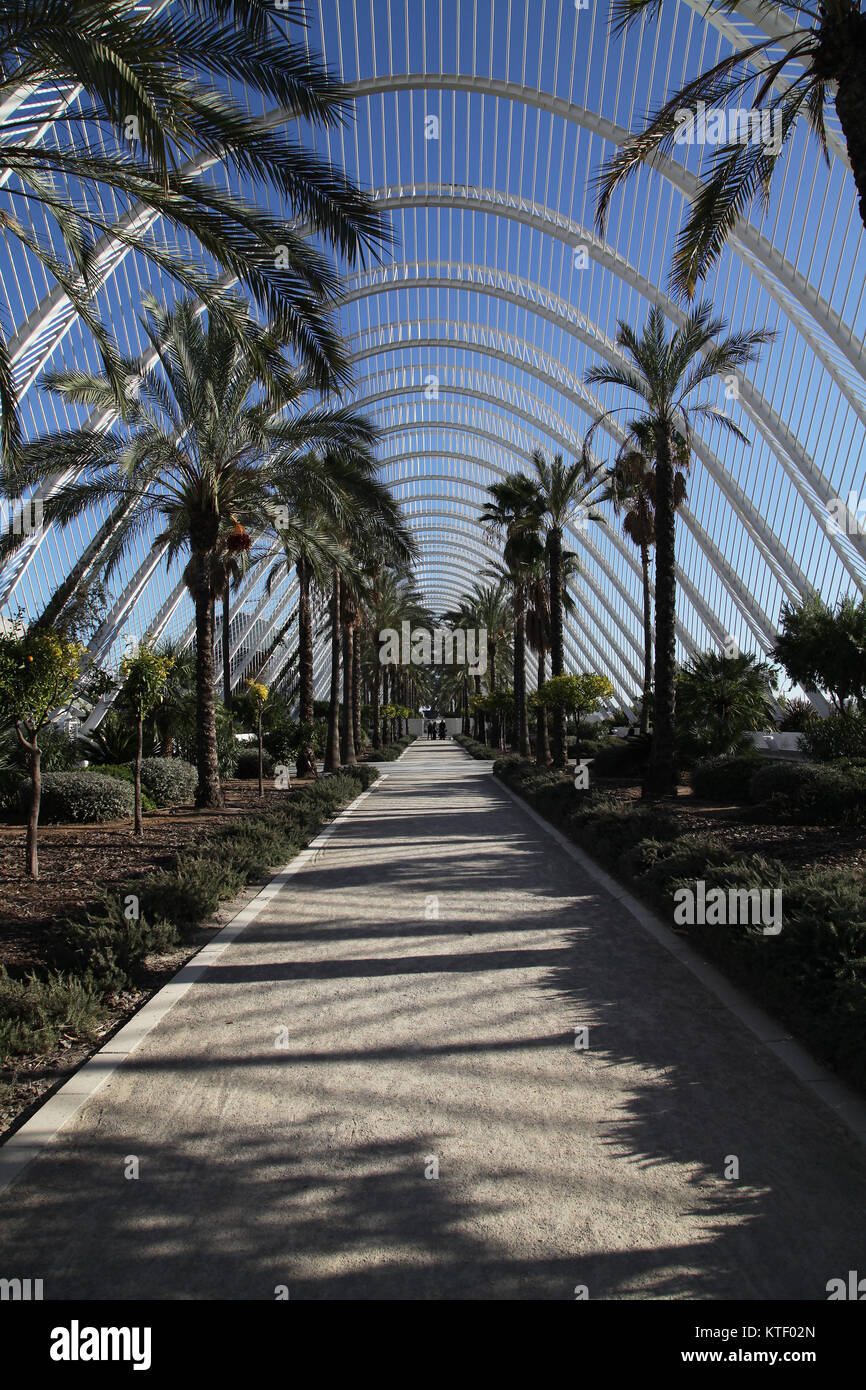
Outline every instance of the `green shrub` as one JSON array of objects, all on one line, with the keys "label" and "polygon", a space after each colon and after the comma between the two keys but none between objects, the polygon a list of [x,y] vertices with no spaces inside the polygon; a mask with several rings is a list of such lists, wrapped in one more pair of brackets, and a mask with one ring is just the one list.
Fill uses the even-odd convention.
[{"label": "green shrub", "polygon": [[[92,824],[131,817],[134,811],[134,794],[132,786],[117,778],[88,770],[47,773],[41,779],[40,821],[47,824],[58,823]],[[22,785],[20,794],[22,811],[29,806],[31,783],[27,778]]]},{"label": "green shrub", "polygon": [[805,722],[801,737],[801,748],[807,757],[817,762],[828,762],[845,757],[866,757],[866,713],[847,711],[822,718],[816,714]]},{"label": "green shrub", "polygon": [[498,760],[502,755],[500,751],[478,741],[470,736],[458,734],[454,736],[456,742],[468,752],[473,758],[481,760]]},{"label": "green shrub", "polygon": [[0,1060],[30,1053],[52,1051],[63,1033],[92,1040],[106,1014],[93,981],[51,975],[46,979],[39,979],[33,971],[24,979],[13,978],[0,965]]},{"label": "green shrub", "polygon": [[[134,787],[134,774],[131,766],[124,764],[99,764],[98,769],[99,774],[114,777],[128,783]],[[142,786],[142,811],[147,812],[153,812],[159,809],[157,805]]]},{"label": "green shrub", "polygon": [[107,899],[87,912],[82,918],[53,923],[46,937],[48,964],[70,976],[89,979],[102,993],[119,993],[140,981],[142,961],[151,953],[165,953],[178,945],[178,935],[174,925],[164,920],[149,922],[142,912],[137,919],[126,917],[125,899]]},{"label": "green shrub", "polygon": [[590,771],[591,777],[636,777],[643,773],[647,766],[649,757],[650,740],[641,736],[635,736],[628,739],[613,738],[599,745],[595,753],[580,755],[593,757],[593,762]]},{"label": "green shrub", "polygon": [[167,758],[155,757],[143,759],[141,769],[141,780],[149,795],[158,806],[165,806],[192,801],[198,782],[197,770],[193,765],[179,758]]},{"label": "green shrub", "polygon": [[804,786],[813,781],[817,773],[820,776],[821,768],[816,764],[804,762],[773,760],[762,764],[752,777],[749,786],[749,796],[754,803],[764,803],[777,794],[798,795]]},{"label": "green shrub", "polygon": [[691,776],[692,786],[695,796],[706,799],[740,802],[746,802],[749,797],[749,790],[752,777],[763,764],[759,756],[754,753],[709,759],[695,765]]},{"label": "green shrub", "polygon": [[[259,765],[258,752],[257,748],[245,748],[239,752],[235,774],[241,780],[258,779]],[[275,764],[274,759],[267,750],[263,750],[263,776],[270,779],[273,775]]]},{"label": "green shrub", "polygon": [[[49,723],[39,732],[38,741],[41,752],[41,768],[43,772],[51,772],[72,770],[81,764],[82,758],[76,740],[71,738],[60,728]],[[29,767],[29,755],[25,755]]]},{"label": "green shrub", "polygon": [[804,778],[797,787],[771,795],[767,803],[777,816],[802,824],[830,825],[845,824],[863,824],[866,820],[866,771],[859,769],[846,770],[830,765],[812,765],[810,777]]}]

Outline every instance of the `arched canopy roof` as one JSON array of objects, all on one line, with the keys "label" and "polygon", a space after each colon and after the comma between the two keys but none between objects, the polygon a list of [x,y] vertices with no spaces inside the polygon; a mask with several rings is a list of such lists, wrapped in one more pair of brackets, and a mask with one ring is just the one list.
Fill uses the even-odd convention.
[{"label": "arched canopy roof", "polygon": [[[595,232],[593,181],[601,164],[659,101],[703,68],[762,33],[778,37],[779,16],[757,3],[707,14],[700,0],[671,0],[658,19],[614,37],[605,0],[584,8],[569,0],[306,0],[308,38],[356,93],[354,122],[316,138],[318,146],[369,188],[394,229],[393,248],[382,263],[348,271],[340,315],[355,369],[354,398],[381,426],[382,475],[393,485],[420,543],[417,582],[433,611],[450,609],[492,557],[477,517],[489,482],[526,464],[533,448],[575,454],[590,423],[614,398],[582,384],[591,364],[618,361],[617,322],[641,325],[652,303],[677,323],[683,311],[667,290],[672,245],[698,181],[698,150],[684,147],[639,175],[614,201],[604,238]],[[833,533],[827,505],[863,490],[866,398],[863,234],[841,133],[831,114],[829,167],[808,132],[798,128],[777,174],[768,210],[756,206],[736,228],[706,289],[717,311],[736,329],[771,328],[776,339],[739,383],[727,406],[750,440],[746,447],[715,428],[700,431],[678,541],[680,655],[734,638],[746,649],[768,651],[783,603],[817,591],[830,601],[865,586],[866,536]],[[640,690],[641,604],[638,556],[611,516],[608,525],[577,527],[569,537],[581,565],[568,637],[570,661],[607,671],[624,701]],[[36,385],[42,368],[98,362],[89,336],[37,263],[19,253],[3,275],[3,304],[29,433],[66,423],[70,416]],[[168,570],[144,537],[113,580],[113,607],[93,646],[102,661],[116,661],[124,635],[160,631],[189,636],[191,615],[178,564]],[[49,531],[21,549],[0,580],[4,611],[36,613],[97,533],[103,516],[97,512],[61,533]],[[102,248],[97,305],[129,356],[145,355],[137,315],[142,290],[165,288],[135,254],[110,241]],[[265,647],[292,611],[296,592],[291,575],[266,592],[264,563],[253,568],[243,589],[236,650],[247,636]],[[611,459],[623,433],[615,419],[597,439],[597,454]],[[36,138],[54,138],[38,121],[46,98],[27,95]],[[201,175],[219,179],[218,164]]]}]

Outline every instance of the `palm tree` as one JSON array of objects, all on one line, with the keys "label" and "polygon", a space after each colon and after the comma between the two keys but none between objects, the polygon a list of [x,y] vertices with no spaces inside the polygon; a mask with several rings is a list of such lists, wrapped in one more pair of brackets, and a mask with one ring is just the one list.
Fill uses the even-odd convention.
[{"label": "palm tree", "polygon": [[[604,522],[604,516],[597,508],[609,495],[607,474],[602,464],[590,461],[586,448],[582,458],[567,465],[560,453],[548,460],[540,449],[533,452],[532,459],[538,513],[541,518],[549,567],[551,676],[564,674],[564,612],[563,537],[568,524],[580,527],[591,521]],[[553,764],[563,770],[566,765],[566,711],[562,705],[554,709],[553,738]]]},{"label": "palm tree", "polygon": [[[650,568],[650,549],[655,545],[655,477],[653,472],[652,433],[644,421],[635,421],[609,473],[611,495],[615,514],[622,515],[622,531],[639,548],[642,580],[644,643],[644,675],[640,730],[643,735],[648,735],[650,705],[653,677],[653,631]],[[674,477],[675,506],[679,508],[686,499],[687,492],[684,474],[689,468],[690,454],[684,439],[678,434],[676,442],[675,459],[678,470]]]},{"label": "palm tree", "polygon": [[682,731],[688,735],[692,751],[711,756],[727,754],[738,750],[748,732],[774,726],[775,716],[772,688],[777,673],[771,664],[747,653],[729,656],[711,651],[696,655],[677,675],[677,711]]},{"label": "palm tree", "polygon": [[[716,340],[727,328],[723,320],[712,316],[711,306],[705,302],[698,305],[668,339],[664,315],[656,305],[651,308],[641,337],[626,323],[619,321],[616,344],[632,360],[628,365],[598,365],[587,371],[586,382],[615,385],[639,400],[645,408],[640,419],[650,433],[655,464],[656,597],[656,653],[652,749],[644,793],[650,797],[676,796],[677,778],[675,746],[676,524],[676,459],[684,447],[677,442],[680,436],[690,454],[694,420],[703,419],[717,423],[747,444],[747,438],[728,414],[703,399],[693,399],[698,388],[716,377],[739,371],[755,359],[761,346],[774,336],[761,329]],[[587,449],[592,433],[611,412],[605,413],[587,435]]]},{"label": "palm tree", "polygon": [[181,729],[191,727],[195,717],[196,665],[195,653],[191,647],[182,647],[179,642],[166,637],[156,645],[155,650],[158,656],[170,662],[163,700],[154,711],[153,722],[162,757],[173,757],[176,737]]},{"label": "palm tree", "polygon": [[[304,42],[292,42],[286,25],[306,23],[299,6],[269,6],[257,0],[201,0],[178,16],[163,5],[133,7],[127,0],[69,0],[61,6],[34,0],[6,0],[0,20],[0,165],[14,176],[5,188],[12,205],[3,222],[3,237],[19,241],[62,289],[98,343],[106,372],[119,381],[117,353],[94,308],[100,257],[113,246],[143,257],[230,325],[234,308],[202,261],[204,255],[245,288],[266,318],[276,324],[323,389],[349,376],[329,305],[340,284],[334,268],[306,236],[311,232],[352,260],[388,238],[369,198],[349,179],[292,135],[296,119],[326,132],[348,118],[350,94]],[[20,434],[13,364],[5,341],[0,341],[0,406],[6,467],[13,465]],[[60,99],[51,114],[37,118],[50,134],[43,139],[23,103],[39,86],[78,91],[72,106]],[[252,108],[281,109],[281,121],[265,128],[227,91],[225,78],[242,80]],[[263,211],[238,191],[238,186],[264,188],[279,217]],[[225,163],[229,182],[223,187],[205,175],[218,162]],[[155,238],[149,231],[158,217],[169,234]]]},{"label": "palm tree", "polygon": [[[22,452],[22,474],[29,483],[58,472],[87,470],[87,480],[67,482],[44,506],[45,519],[65,524],[102,501],[114,502],[118,520],[101,559],[108,577],[137,538],[148,533],[155,518],[166,526],[152,544],[164,547],[169,565],[184,550],[191,556],[183,574],[194,600],[196,641],[198,807],[220,806],[214,699],[214,601],[224,590],[223,558],[227,550],[238,552],[251,542],[246,527],[292,536],[298,528],[283,498],[329,489],[327,454],[314,447],[364,450],[377,436],[369,422],[346,409],[296,408],[307,381],[277,366],[262,378],[260,347],[274,358],[275,337],[248,320],[251,349],[216,316],[204,323],[188,301],[166,310],[150,299],[143,325],[159,361],[122,399],[124,429],[101,435],[76,430],[30,442]],[[118,398],[110,379],[72,371],[50,380],[50,385],[69,400],[105,409]]]},{"label": "palm tree", "polygon": [[[732,228],[758,195],[767,203],[773,172],[798,118],[802,116],[817,136],[822,151],[828,159],[825,113],[831,100],[841,125],[858,194],[860,218],[866,227],[866,16],[858,0],[823,0],[816,5],[791,0],[766,7],[789,26],[785,32],[744,45],[686,84],[651,117],[644,131],[628,140],[603,168],[598,179],[597,225],[603,233],[613,191],[655,155],[695,136],[682,113],[696,110],[700,100],[712,108],[751,108],[760,129],[761,139],[734,138],[715,147],[710,175],[692,203],[690,216],[679,236],[671,280],[673,288],[691,298],[718,258]],[[661,9],[660,0],[613,0],[612,23],[621,32],[650,12],[657,16]],[[707,8],[724,14],[753,9],[753,0],[707,0]],[[743,134],[738,124],[733,135]]]},{"label": "palm tree", "polygon": [[505,538],[503,553],[504,569],[496,571],[496,577],[508,584],[512,591],[514,648],[513,669],[516,739],[520,757],[530,757],[526,677],[526,607],[527,587],[533,566],[543,551],[540,534],[541,518],[538,493],[533,481],[521,472],[489,486],[490,501],[482,509],[480,521]]}]

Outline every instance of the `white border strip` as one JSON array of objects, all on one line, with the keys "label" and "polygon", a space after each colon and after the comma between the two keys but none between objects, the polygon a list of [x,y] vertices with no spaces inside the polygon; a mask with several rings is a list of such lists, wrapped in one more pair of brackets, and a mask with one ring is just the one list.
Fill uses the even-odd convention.
[{"label": "white border strip", "polygon": [[388,773],[380,773],[378,780],[347,806],[239,912],[117,1031],[105,1045],[96,1052],[40,1106],[37,1112],[0,1146],[0,1192],[10,1185],[85,1103],[93,1096],[187,992],[285,887],[289,880],[303,870],[334,834],[338,825],[355,811],[368,796],[387,779]]},{"label": "white border strip", "polygon": [[827,1070],[776,1021],[751,1001],[714,966],[702,958],[693,947],[682,940],[660,918],[538,813],[522,798],[491,772],[495,784],[548,834],[592,878],[623,906],[656,941],[679,960],[815,1097],[830,1109],[862,1145],[866,1148],[866,1105],[857,1093]]}]

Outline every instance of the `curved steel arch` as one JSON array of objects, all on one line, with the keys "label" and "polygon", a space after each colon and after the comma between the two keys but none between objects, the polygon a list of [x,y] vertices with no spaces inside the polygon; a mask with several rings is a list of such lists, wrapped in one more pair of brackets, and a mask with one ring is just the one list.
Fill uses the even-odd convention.
[{"label": "curved steel arch", "polygon": [[[557,378],[546,355],[534,349],[528,354],[529,364],[507,349],[516,345],[530,346],[514,335],[496,334],[503,346],[491,346],[485,342],[487,330],[477,328],[476,333],[482,341],[464,341],[452,338],[428,337],[375,345],[353,356],[354,361],[396,350],[423,347],[460,348],[512,364],[527,373],[547,379],[552,387],[581,410],[585,410],[581,396]],[[742,494],[735,505],[730,495],[735,486],[720,461],[699,438],[693,442],[694,451],[725,495],[759,549],[780,587],[792,598],[798,597],[798,586],[794,576],[798,571],[789,553],[782,547],[757,510]],[[828,541],[855,582],[862,589],[865,582],[851,567],[833,536],[827,536]],[[810,590],[809,582],[802,577],[806,590]],[[544,364],[539,370],[532,358]]]},{"label": "curved steel arch", "polygon": [[[690,510],[686,506],[682,510],[683,518],[695,536],[696,542],[716,571],[738,608],[745,607],[744,617],[765,650],[770,650],[773,627],[768,615],[753,599],[702,527],[698,526]],[[506,445],[495,435],[476,426],[462,426],[463,432],[488,438],[502,448],[529,462],[529,455],[512,444]],[[603,428],[619,442],[624,438],[624,431],[618,430],[614,422],[608,421]],[[410,427],[401,425],[382,431],[383,436],[393,432],[410,432]],[[388,399],[401,392],[402,388],[381,393],[381,398]],[[371,397],[360,396],[360,400],[371,403],[380,398],[375,395]],[[536,369],[527,369],[544,380],[547,375]],[[520,416],[523,412],[512,406],[508,406],[510,413]],[[489,397],[493,404],[502,404],[494,398]],[[807,592],[812,591],[802,578]],[[418,450],[413,450],[413,457],[418,456]],[[753,627],[753,620],[758,623],[758,628]],[[484,393],[475,392],[479,399]],[[438,340],[445,344],[451,340]],[[759,545],[758,553],[764,555]],[[776,576],[772,566],[770,572]],[[435,427],[431,421],[431,430]]]},{"label": "curved steel arch", "polygon": [[[826,527],[830,503],[835,501],[830,482],[808,456],[777,414],[745,377],[738,377],[740,404],[766,442],[774,457],[791,479],[801,498],[821,527]],[[626,269],[617,272],[624,281],[649,302],[658,304],[672,321],[681,324],[685,318],[682,309],[625,262]],[[856,585],[866,593],[866,577],[853,566],[846,548],[833,533],[827,531],[827,538]],[[526,201],[515,198],[509,210],[514,220],[546,232],[550,230],[526,205]],[[610,353],[622,358],[615,345],[598,333],[592,340],[584,339],[592,350],[612,360]],[[866,536],[855,534],[848,538],[866,565]],[[471,205],[471,200],[464,205],[454,196],[442,197],[445,207]],[[419,201],[425,206],[438,205],[436,199],[431,202],[412,194],[412,206]],[[570,228],[582,231],[578,224],[559,217],[558,221],[567,221]],[[405,203],[407,195],[401,194],[393,204]],[[571,330],[582,337],[576,327]],[[542,205],[531,204],[533,209]]]},{"label": "curved steel arch", "polygon": [[[363,79],[349,85],[349,90],[357,96],[404,90],[450,90],[493,95],[539,109],[577,124],[619,148],[630,138],[630,132],[597,113],[549,93],[485,75],[402,73]],[[768,294],[790,319],[790,305],[779,300],[772,276],[777,280],[823,330],[862,379],[866,362],[863,346],[855,343],[853,326],[844,334],[844,321],[784,256],[746,221],[739,219],[727,241],[733,253],[746,263]],[[699,195],[704,185],[699,178],[669,156],[657,154],[651,168],[691,202]],[[809,328],[801,321],[796,325],[808,342]],[[821,344],[811,344],[817,356]]]}]

